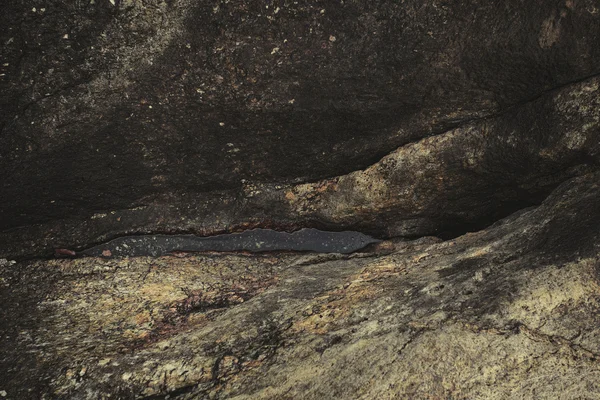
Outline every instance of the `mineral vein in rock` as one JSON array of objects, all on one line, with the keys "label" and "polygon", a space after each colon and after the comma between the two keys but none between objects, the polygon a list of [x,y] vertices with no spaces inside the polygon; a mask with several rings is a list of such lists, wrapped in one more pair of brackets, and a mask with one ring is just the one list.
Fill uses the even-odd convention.
[{"label": "mineral vein in rock", "polygon": [[380,241],[359,232],[348,231],[340,232],[330,232],[306,228],[292,233],[263,229],[250,230],[239,233],[218,235],[209,237],[201,237],[193,235],[145,235],[121,237],[78,253],[86,256],[115,257],[158,256],[178,251],[188,252],[211,251],[246,251],[257,252],[283,250],[300,251],[309,251],[323,253],[350,253]]}]

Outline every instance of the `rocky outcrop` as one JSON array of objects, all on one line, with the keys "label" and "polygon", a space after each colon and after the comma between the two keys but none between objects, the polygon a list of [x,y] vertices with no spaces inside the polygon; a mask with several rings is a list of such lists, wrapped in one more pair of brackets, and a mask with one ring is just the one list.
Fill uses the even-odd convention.
[{"label": "rocky outcrop", "polygon": [[241,190],[198,194],[164,196],[144,206],[95,214],[88,218],[69,218],[0,233],[0,242],[5,245],[0,255],[18,257],[52,253],[52,248],[73,247],[79,248],[128,233],[189,232],[205,235],[255,227],[273,227],[279,229],[296,229],[307,226],[333,230],[348,229],[364,231],[380,237],[416,237],[430,235],[453,237],[465,232],[480,229],[520,208],[539,204],[550,191],[566,179],[596,170],[600,164],[600,78],[591,78],[545,94],[538,99],[496,117],[478,120],[435,136],[402,146],[368,168],[318,182],[293,185],[247,183]]},{"label": "rocky outcrop", "polygon": [[[54,0],[9,0],[0,16],[0,287],[0,397],[10,399],[336,399],[413,398],[417,399],[600,398],[598,319],[600,285],[600,10],[594,0],[474,2],[420,1],[326,1]],[[332,253],[302,253],[284,250],[330,250],[328,238],[344,236],[352,246]],[[256,231],[268,237],[275,252],[246,253],[258,249]]]},{"label": "rocky outcrop", "polygon": [[384,242],[370,252],[347,255],[313,255],[279,254],[253,255],[214,254],[112,260],[92,259],[24,262],[1,267],[3,357],[0,361],[2,387],[10,398],[164,398],[241,398],[264,399],[299,398],[450,398],[491,399],[520,398],[594,398],[600,395],[598,357],[600,350],[596,321],[600,291],[600,175],[594,173],[570,180],[558,187],[540,207],[523,210],[484,230],[443,242],[435,238]]}]

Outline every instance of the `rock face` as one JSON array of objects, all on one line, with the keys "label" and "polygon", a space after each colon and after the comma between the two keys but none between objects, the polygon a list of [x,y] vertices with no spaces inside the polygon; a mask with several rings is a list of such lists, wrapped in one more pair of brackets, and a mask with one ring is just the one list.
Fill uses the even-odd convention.
[{"label": "rock face", "polygon": [[598,81],[592,77],[600,73],[600,15],[593,0],[570,0],[540,4],[512,1],[481,6],[480,2],[406,1],[315,2],[309,1],[260,3],[237,0],[203,4],[182,0],[59,2],[46,6],[30,1],[10,1],[2,14],[0,40],[3,44],[0,107],[0,169],[3,173],[0,207],[0,231],[0,256],[31,256],[51,253],[53,247],[82,247],[128,233],[190,232],[206,235],[262,226],[286,230],[310,227],[342,230],[354,227],[382,237],[432,235],[450,236],[483,226],[524,206],[538,204],[556,185],[598,161]]},{"label": "rock face", "polygon": [[14,399],[41,398],[177,398],[319,399],[328,398],[420,398],[495,399],[518,398],[595,398],[600,396],[599,336],[597,322],[600,294],[600,174],[592,173],[561,184],[541,206],[521,211],[484,230],[444,242],[432,237],[408,242],[386,241],[371,252],[348,255],[191,255],[184,257],[31,261],[1,267],[2,320],[3,356],[0,362],[3,389]]},{"label": "rock face", "polygon": [[[69,1],[9,0],[0,16],[0,320],[0,397],[11,399],[204,399],[336,399],[413,398],[418,399],[599,398],[600,218],[600,8],[594,0],[476,2],[472,1],[258,1],[122,0]],[[104,258],[55,259],[91,248],[103,254],[102,242],[127,243],[127,235],[153,234],[170,243],[174,233],[210,236],[259,228],[293,232],[306,228],[361,232],[383,240],[351,254],[210,252],[248,248],[203,248],[203,253]],[[325,242],[310,240],[311,249],[320,249]],[[298,234],[275,233],[289,240]],[[295,242],[285,249],[306,249]]]}]

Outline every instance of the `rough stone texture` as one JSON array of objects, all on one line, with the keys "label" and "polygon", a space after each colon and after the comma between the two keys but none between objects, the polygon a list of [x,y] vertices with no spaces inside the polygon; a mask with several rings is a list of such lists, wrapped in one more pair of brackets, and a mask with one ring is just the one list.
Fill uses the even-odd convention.
[{"label": "rough stone texture", "polygon": [[[600,73],[600,13],[594,0],[530,2],[419,1],[278,1],[265,3],[237,0],[206,3],[181,0],[66,1],[12,0],[2,8],[0,39],[0,168],[2,175],[0,199],[0,256],[26,257],[51,253],[54,247],[80,247],[129,233],[186,231],[207,235],[257,226],[291,230],[309,226],[340,230],[356,225],[380,236],[434,234],[451,236],[468,225],[478,228],[525,205],[537,204],[555,185],[577,173],[568,169],[580,163],[597,163],[597,105],[597,80],[585,80]],[[472,180],[481,198],[470,198],[463,193]],[[366,193],[364,178],[375,179],[375,194]],[[487,181],[503,175],[498,191]],[[348,174],[338,185],[330,186],[331,178]],[[375,167],[368,167],[395,150]],[[351,172],[367,168],[364,175]]]},{"label": "rough stone texture", "polygon": [[209,255],[111,260],[94,259],[31,261],[2,266],[1,278],[3,355],[0,361],[1,388],[13,399],[44,398],[162,398],[169,393],[170,398],[303,399],[342,398],[514,399],[597,398],[600,394],[600,342],[597,321],[600,300],[600,173],[590,173],[561,184],[539,207],[522,210],[484,230],[447,241],[429,237],[407,242],[388,241],[369,252],[350,255]]},{"label": "rough stone texture", "polygon": [[302,215],[345,226],[352,226],[376,232],[383,232],[388,236],[421,236],[447,230],[476,228],[497,219],[500,215],[528,205],[536,204],[555,186],[569,177],[600,165],[600,79],[595,78],[562,89],[498,117],[467,124],[443,134],[401,147],[367,169],[313,184],[298,185],[288,192],[295,211]]},{"label": "rough stone texture", "polygon": [[97,213],[86,219],[72,218],[0,232],[0,256],[22,257],[40,254],[52,254],[52,248],[74,247],[78,249],[128,233],[189,232],[205,235],[261,226],[288,229],[310,226],[325,229],[344,229],[361,230],[380,237],[437,235],[443,237],[452,237],[467,231],[481,229],[492,222],[521,208],[538,204],[556,186],[567,179],[597,169],[600,164],[600,78],[591,78],[547,93],[537,99],[498,116],[479,120],[399,148],[364,170],[312,183],[292,185],[268,184],[246,184],[241,192],[223,191],[206,194],[169,195],[133,209]]},{"label": "rough stone texture", "polygon": [[[340,1],[42,0],[8,0],[0,13],[0,393],[2,399],[205,399],[380,399],[594,399],[600,397],[600,119],[600,10],[595,0],[525,1]],[[293,231],[310,227],[333,231],[356,230],[387,240],[353,254],[245,253],[175,254],[163,257],[52,259],[55,249],[66,255],[124,235],[190,233],[202,236],[260,228]]]}]

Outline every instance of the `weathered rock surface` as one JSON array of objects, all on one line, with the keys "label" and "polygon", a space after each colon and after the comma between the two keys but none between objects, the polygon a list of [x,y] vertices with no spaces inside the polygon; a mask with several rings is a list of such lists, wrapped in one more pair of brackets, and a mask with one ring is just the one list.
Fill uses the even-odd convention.
[{"label": "weathered rock surface", "polygon": [[[482,226],[521,207],[538,203],[558,184],[598,160],[598,80],[591,78],[600,73],[600,13],[594,0],[571,0],[540,3],[515,1],[490,3],[433,1],[287,2],[258,3],[241,0],[207,3],[187,1],[52,1],[8,1],[1,17],[0,130],[0,256],[27,257],[52,253],[52,247],[79,248],[128,233],[189,232],[206,235],[258,226],[289,230],[310,226],[338,230],[356,227],[384,237],[435,234],[449,236]],[[464,193],[472,185],[474,194]]]},{"label": "weathered rock surface", "polygon": [[[387,399],[600,399],[600,62],[600,8],[595,0],[524,1],[331,1],[51,0],[8,0],[0,13],[0,386],[0,398],[13,399]],[[209,236],[254,228],[293,232],[305,228],[362,232],[386,240],[351,254],[257,253],[176,253],[161,257],[53,259],[89,248],[107,255],[97,244],[128,235],[179,233]]]},{"label": "weathered rock surface", "polygon": [[591,78],[548,93],[535,100],[496,117],[475,121],[435,136],[402,146],[368,168],[318,182],[293,185],[267,184],[248,184],[240,191],[224,191],[208,193],[164,196],[144,206],[95,214],[85,219],[71,218],[0,232],[1,256],[19,257],[52,253],[53,248],[72,247],[81,248],[128,233],[187,232],[205,235],[255,227],[272,227],[280,229],[295,229],[309,226],[325,229],[348,229],[364,231],[380,237],[439,235],[448,237],[487,226],[492,222],[521,208],[538,204],[556,186],[567,179],[598,169],[600,162],[600,78]]},{"label": "weathered rock surface", "polygon": [[2,266],[1,279],[3,353],[0,362],[0,390],[5,390],[8,398],[163,398],[168,394],[171,399],[212,398],[266,399],[379,398],[529,399],[596,398],[600,395],[600,340],[597,323],[600,295],[600,173],[590,173],[561,184],[539,207],[522,210],[484,230],[443,242],[433,237],[407,242],[387,241],[370,252],[344,256],[281,254],[249,255],[197,255],[182,257],[32,261]]}]

